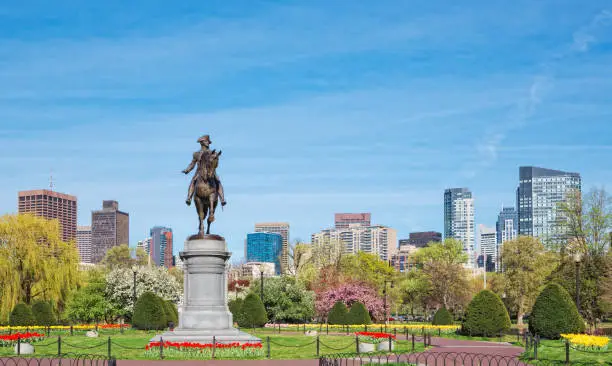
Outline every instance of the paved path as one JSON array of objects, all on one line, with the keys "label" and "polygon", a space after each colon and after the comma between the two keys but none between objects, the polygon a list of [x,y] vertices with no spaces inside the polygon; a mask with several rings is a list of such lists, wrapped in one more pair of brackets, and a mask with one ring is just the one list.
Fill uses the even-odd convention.
[{"label": "paved path", "polygon": [[138,366],[142,365],[163,366],[230,366],[234,365],[243,366],[265,366],[269,365],[274,366],[281,366],[285,365],[296,366],[318,366],[318,360],[214,360],[198,361],[194,360],[190,361],[160,361],[124,360],[117,360],[117,366]]}]

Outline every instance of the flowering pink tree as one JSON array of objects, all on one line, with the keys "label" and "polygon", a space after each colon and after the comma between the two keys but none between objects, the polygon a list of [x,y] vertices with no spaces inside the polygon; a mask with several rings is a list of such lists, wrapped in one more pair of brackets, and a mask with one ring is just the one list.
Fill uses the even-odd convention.
[{"label": "flowering pink tree", "polygon": [[326,316],[336,302],[340,301],[344,302],[346,306],[350,308],[353,303],[358,301],[364,304],[371,316],[376,319],[384,319],[384,314],[383,299],[378,294],[376,290],[366,284],[365,283],[345,283],[341,284],[336,287],[317,294],[315,306],[318,314],[323,317]]}]

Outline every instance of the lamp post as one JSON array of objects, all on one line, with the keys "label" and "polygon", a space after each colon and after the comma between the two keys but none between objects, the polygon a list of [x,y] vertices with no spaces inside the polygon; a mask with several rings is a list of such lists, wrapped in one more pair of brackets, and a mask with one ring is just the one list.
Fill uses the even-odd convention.
[{"label": "lamp post", "polygon": [[384,304],[385,320],[385,324],[388,324],[389,315],[387,309],[387,283],[391,283],[390,288],[393,288],[393,281],[389,280],[384,280],[384,287],[383,291],[384,299],[383,298]]},{"label": "lamp post", "polygon": [[263,264],[259,266],[260,274],[260,296],[263,304],[264,300],[264,266]]},{"label": "lamp post", "polygon": [[132,269],[133,273],[133,299],[134,309],[136,304],[137,299],[136,290],[136,276],[137,272],[135,268]]},{"label": "lamp post", "polygon": [[576,306],[579,313],[580,313],[580,268],[581,254],[577,251],[574,255],[575,266],[576,270],[575,269],[576,277]]}]

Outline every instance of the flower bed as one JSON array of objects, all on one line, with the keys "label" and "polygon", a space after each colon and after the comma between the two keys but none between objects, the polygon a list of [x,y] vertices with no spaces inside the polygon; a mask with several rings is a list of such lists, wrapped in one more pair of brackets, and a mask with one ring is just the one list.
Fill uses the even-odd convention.
[{"label": "flower bed", "polygon": [[[46,330],[48,326],[33,325],[35,326],[0,326],[0,331],[16,331],[39,330]],[[98,324],[98,329],[114,329],[127,328],[131,326],[130,324]],[[92,330],[96,328],[96,324],[81,324],[77,325],[73,325],[73,330]],[[59,330],[70,330],[71,326],[49,326],[50,330],[58,331]]]},{"label": "flower bed", "polygon": [[382,342],[389,341],[390,338],[393,341],[396,337],[392,334],[376,332],[355,332],[360,342],[365,343],[377,344]]},{"label": "flower bed", "polygon": [[[264,356],[263,347],[261,343],[229,343],[225,344],[221,343],[214,344],[210,343],[205,344],[189,342],[163,342],[163,352],[165,357],[183,359],[211,359],[214,348],[215,358],[230,358],[234,359],[241,358],[259,358]],[[145,356],[152,358],[159,358],[161,342],[151,342],[145,348]]]},{"label": "flower bed", "polygon": [[608,337],[588,335],[584,334],[561,334],[562,339],[565,341],[569,341],[571,346],[580,349],[587,350],[604,351],[608,349],[609,339]]},{"label": "flower bed", "polygon": [[[442,325],[420,324],[391,324],[387,325],[373,324],[368,325],[348,325],[349,331],[353,332],[362,330],[366,332],[366,326],[368,331],[382,330],[391,331],[396,329],[398,333],[406,331],[413,333],[419,334],[423,332],[434,335],[441,334],[451,334],[456,332],[461,327],[458,325]],[[330,331],[345,332],[347,328],[347,325],[305,324],[266,324],[265,328],[279,328],[294,331],[303,331],[305,326],[305,330],[324,330],[329,329]]]},{"label": "flower bed", "polygon": [[9,335],[0,335],[0,347],[10,346],[17,343],[18,339],[22,342],[34,342],[42,340],[45,336],[43,334],[35,333],[16,333]]}]

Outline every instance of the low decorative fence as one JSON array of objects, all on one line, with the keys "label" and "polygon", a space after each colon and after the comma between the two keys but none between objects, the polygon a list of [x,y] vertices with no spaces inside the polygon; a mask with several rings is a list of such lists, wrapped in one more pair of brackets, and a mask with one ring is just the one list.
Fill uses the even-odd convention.
[{"label": "low decorative fence", "polygon": [[27,358],[18,356],[12,357],[6,357],[0,356],[0,366],[80,366],[116,366],[116,360],[113,358],[108,358],[103,355],[77,354],[66,354],[61,356],[37,357]]}]

